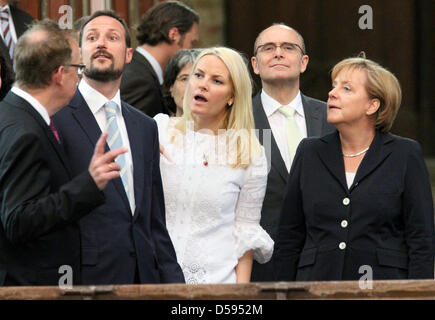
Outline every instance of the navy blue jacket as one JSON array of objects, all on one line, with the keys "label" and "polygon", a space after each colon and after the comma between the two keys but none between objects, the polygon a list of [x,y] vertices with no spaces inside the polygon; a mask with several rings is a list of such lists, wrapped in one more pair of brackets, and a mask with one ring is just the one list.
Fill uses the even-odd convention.
[{"label": "navy blue jacket", "polygon": [[[166,228],[164,202],[159,163],[159,147],[157,126],[155,121],[122,101],[122,112],[128,133],[133,160],[134,174],[134,191],[136,209],[133,215],[120,177],[112,180],[105,189],[106,204],[93,211],[86,217],[80,220],[82,252],[82,284],[130,284],[135,282],[136,267],[139,283],[161,283],[184,282],[184,276],[177,262],[175,251]],[[68,105],[56,114],[53,120],[61,138],[61,142],[69,159],[73,175],[83,171],[89,165],[96,142],[101,135],[101,131],[92,113],[78,89],[75,95]]]},{"label": "navy blue jacket", "polygon": [[373,272],[373,280],[384,279],[417,279],[434,277],[434,253],[433,248],[434,226],[434,210],[429,176],[419,144],[412,140],[385,133],[377,132],[370,148],[362,160],[350,189],[347,187],[339,134],[336,132],[320,138],[312,138],[304,139],[299,146],[288,180],[285,197],[280,219],[276,257],[277,280],[319,281],[330,280],[358,280],[366,273],[361,266],[369,266]]}]

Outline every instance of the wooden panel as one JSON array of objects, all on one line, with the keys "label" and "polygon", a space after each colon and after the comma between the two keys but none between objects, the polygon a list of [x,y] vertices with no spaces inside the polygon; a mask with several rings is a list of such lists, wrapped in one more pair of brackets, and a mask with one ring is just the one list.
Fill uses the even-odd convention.
[{"label": "wooden panel", "polygon": [[[340,60],[350,56],[355,56],[359,51],[364,50],[368,58],[374,60],[390,70],[398,77],[403,89],[403,102],[392,131],[414,139],[418,137],[418,103],[416,95],[416,82],[418,75],[415,69],[418,58],[416,53],[418,47],[416,35],[416,1],[376,0],[355,1],[341,0],[328,1],[320,0],[273,0],[273,7],[269,1],[257,0],[226,0],[227,12],[227,25],[226,29],[227,45],[235,48],[251,56],[254,41],[259,32],[275,22],[283,22],[297,29],[304,37],[310,60],[307,70],[301,77],[301,90],[306,94],[325,101],[331,85],[329,70]],[[371,6],[373,10],[373,30],[360,30],[358,23],[361,16],[357,11],[362,4]],[[259,78],[254,76],[258,85],[260,84]]]},{"label": "wooden panel", "polygon": [[154,5],[154,1],[152,0],[139,0],[139,6],[140,16],[142,17],[148,10],[149,9]]},{"label": "wooden panel", "polygon": [[38,0],[37,1],[33,0],[22,0],[17,3],[17,7],[25,11],[31,15],[34,18],[38,20],[41,18],[40,10],[41,6],[40,1]]},{"label": "wooden panel", "polygon": [[69,1],[67,0],[50,0],[49,3],[49,18],[54,20],[58,20],[61,15],[59,13],[59,8],[63,5],[69,5]]},{"label": "wooden panel", "polygon": [[129,24],[130,20],[129,19],[129,13],[128,15],[129,7],[128,0],[113,0],[112,3],[112,7],[115,12],[119,15]]},{"label": "wooden panel", "polygon": [[92,14],[96,11],[101,10],[105,10],[105,0],[91,0],[90,3],[91,10],[90,14]]},{"label": "wooden panel", "polygon": [[72,0],[70,1],[73,6],[74,14],[74,20],[76,20],[82,17],[83,15],[83,1],[81,0]]}]

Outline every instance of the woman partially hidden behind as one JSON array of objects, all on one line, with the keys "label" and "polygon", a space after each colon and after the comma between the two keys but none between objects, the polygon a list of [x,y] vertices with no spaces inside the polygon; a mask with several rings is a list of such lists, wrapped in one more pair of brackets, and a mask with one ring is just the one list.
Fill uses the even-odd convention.
[{"label": "woman partially hidden behind", "polygon": [[194,64],[184,97],[183,112],[182,118],[170,118],[166,115],[160,114],[155,117],[159,127],[159,136],[162,154],[160,163],[165,198],[167,227],[175,248],[178,261],[185,275],[186,283],[234,283],[249,282],[250,278],[253,258],[262,263],[269,261],[273,251],[273,241],[259,224],[262,204],[265,193],[267,177],[267,163],[264,151],[255,135],[252,111],[250,75],[245,62],[237,52],[231,49],[221,47],[203,50]]},{"label": "woman partially hidden behind", "polygon": [[333,67],[332,74],[332,89],[329,93],[327,120],[336,126],[338,132],[319,138],[304,139],[299,146],[289,177],[281,218],[277,246],[277,280],[317,281],[334,280],[357,280],[371,272],[373,280],[386,279],[433,279],[434,275],[434,215],[432,195],[428,172],[424,162],[420,145],[415,141],[388,133],[401,103],[401,90],[397,79],[393,74],[378,64],[365,58],[364,53],[361,57],[345,59]]}]

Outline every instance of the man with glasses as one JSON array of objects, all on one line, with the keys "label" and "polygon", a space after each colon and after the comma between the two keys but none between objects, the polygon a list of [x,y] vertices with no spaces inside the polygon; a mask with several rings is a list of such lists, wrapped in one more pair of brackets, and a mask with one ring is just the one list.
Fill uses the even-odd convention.
[{"label": "man with glasses", "polygon": [[119,166],[112,161],[127,150],[117,149],[104,154],[105,137],[100,138],[92,158],[81,172],[73,175],[58,135],[51,121],[51,116],[60,110],[75,93],[78,79],[76,69],[79,68],[80,56],[78,45],[66,31],[60,29],[57,23],[52,21],[43,21],[35,24],[18,40],[14,54],[16,65],[16,80],[15,85],[0,104],[0,280],[0,286],[59,285],[61,267],[70,267],[68,285],[77,284],[80,278],[80,234],[78,220],[106,201],[102,191],[110,180],[119,176]]},{"label": "man with glasses", "polygon": [[[256,128],[260,130],[260,141],[265,145],[270,145],[270,152],[266,152],[271,166],[268,178],[268,183],[262,210],[261,225],[270,235],[275,242],[277,238],[279,217],[283,199],[286,182],[297,147],[300,141],[307,136],[321,136],[334,130],[334,128],[326,122],[326,103],[303,95],[300,91],[300,75],[306,70],[309,60],[302,36],[294,29],[283,24],[274,24],[261,32],[256,39],[254,46],[254,55],[251,59],[253,70],[261,79],[262,89],[253,99],[253,111]],[[265,264],[258,264],[254,260],[251,281],[276,281],[273,266],[274,260],[272,256],[271,261]],[[271,130],[271,135],[265,134],[264,129]],[[270,137],[270,141],[266,141]]]}]

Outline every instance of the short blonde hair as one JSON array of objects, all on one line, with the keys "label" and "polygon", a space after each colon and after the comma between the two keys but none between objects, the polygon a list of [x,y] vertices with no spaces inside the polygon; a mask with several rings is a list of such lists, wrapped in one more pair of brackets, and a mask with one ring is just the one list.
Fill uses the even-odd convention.
[{"label": "short blonde hair", "polygon": [[[206,55],[213,55],[221,59],[228,69],[232,86],[233,94],[233,104],[226,109],[226,116],[219,129],[225,129],[229,139],[230,145],[237,146],[237,158],[236,163],[228,163],[235,168],[240,167],[245,168],[258,156],[261,150],[260,144],[254,132],[255,127],[252,109],[252,80],[247,67],[247,61],[236,50],[224,47],[215,47],[203,50],[197,58],[192,68],[191,75],[194,73],[199,60]],[[175,128],[185,133],[188,121],[195,121],[195,118],[190,109],[189,102],[189,94],[190,86],[187,86],[183,101],[183,115],[175,126]]]},{"label": "short blonde hair", "polygon": [[358,57],[348,58],[341,61],[334,66],[331,73],[331,78],[335,79],[338,74],[343,70],[347,70],[351,71],[356,70],[365,70],[367,75],[367,80],[365,87],[368,94],[371,99],[378,99],[380,102],[380,106],[376,114],[375,128],[383,132],[388,132],[391,128],[398,112],[401,102],[402,96],[400,84],[396,77],[390,71],[371,60],[365,58],[365,54],[362,52]]}]

